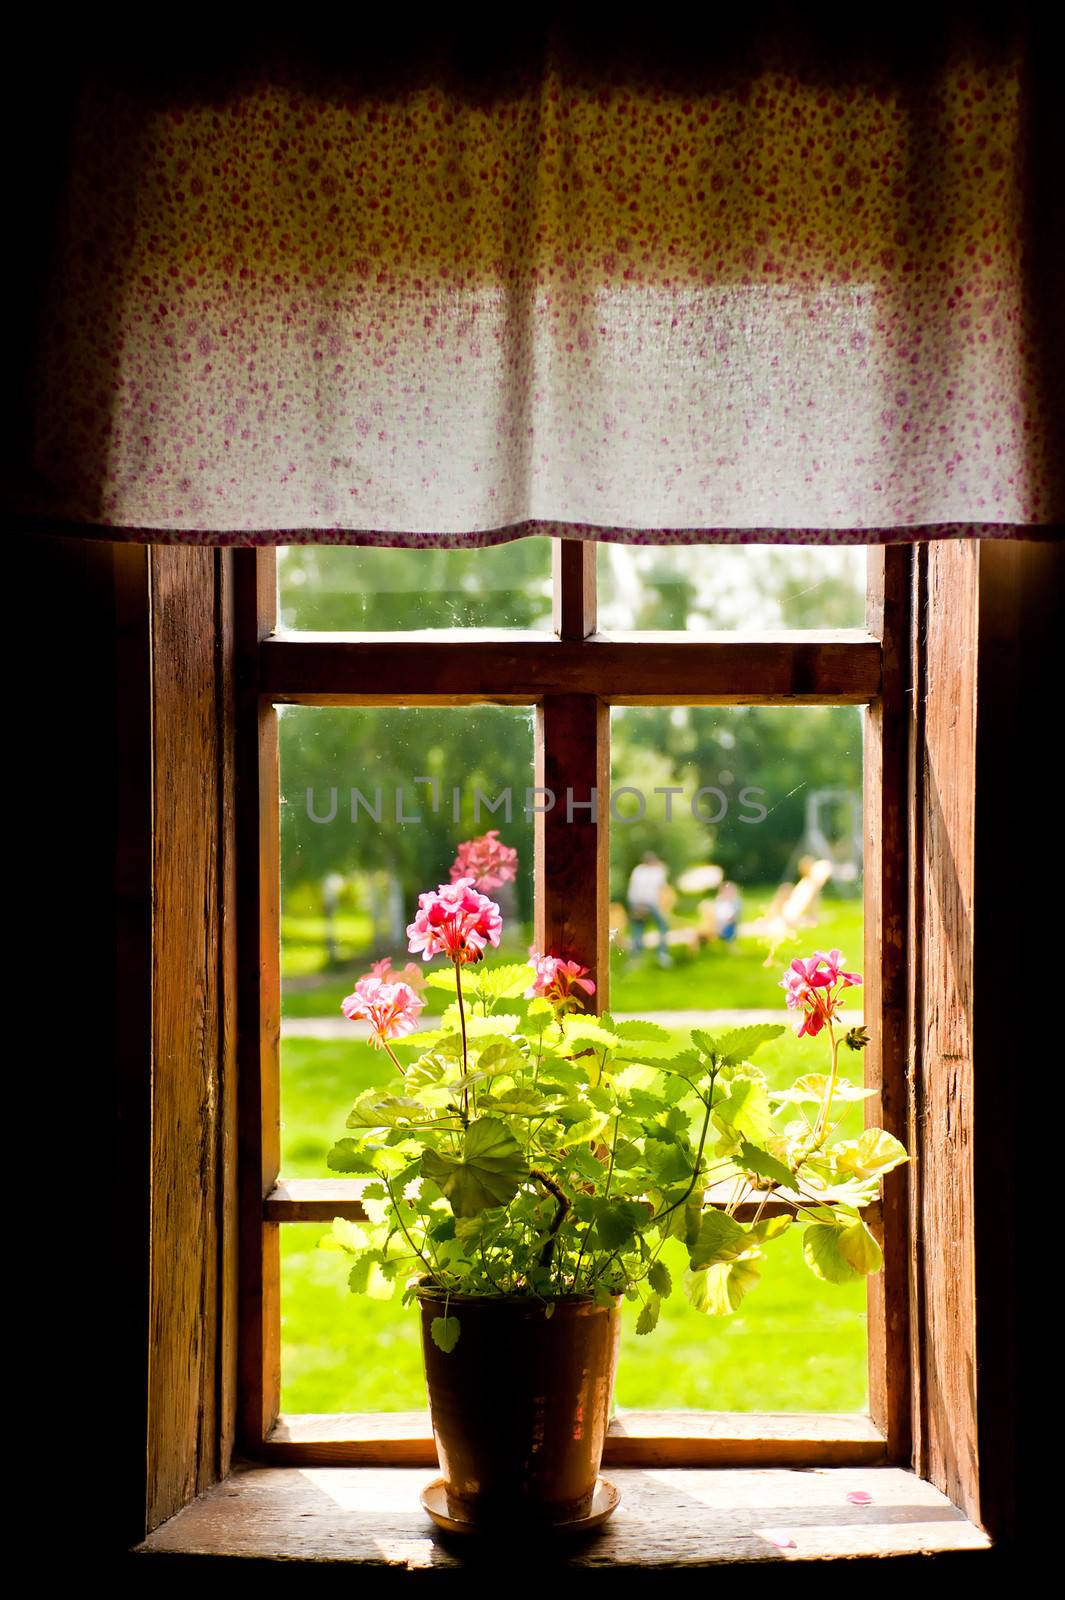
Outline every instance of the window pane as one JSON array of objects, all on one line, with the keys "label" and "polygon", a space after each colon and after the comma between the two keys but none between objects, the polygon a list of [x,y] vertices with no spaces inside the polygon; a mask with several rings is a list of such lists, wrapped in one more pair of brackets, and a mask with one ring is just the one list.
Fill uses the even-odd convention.
[{"label": "window pane", "polygon": [[551,540],[537,536],[481,549],[407,549],[313,546],[284,547],[278,550],[279,619],[282,627],[290,630],[367,632],[432,629],[479,628],[552,629]]},{"label": "window pane", "polygon": [[[611,924],[612,928],[611,1006],[615,1014],[657,1018],[665,1027],[708,1029],[757,1021],[790,1022],[779,983],[793,956],[839,947],[860,969],[863,944],[862,867],[862,712],[857,708],[615,708],[612,714]],[[813,1410],[861,1410],[866,1396],[865,1286],[833,1287],[814,1278],[804,1263],[797,1230],[768,1245],[765,1277],[732,1318],[707,1320],[676,1293],[664,1303],[659,1327],[652,1337],[627,1340],[619,1367],[618,1398],[620,1405]],[[824,1038],[798,1040],[792,1028],[756,1056],[772,1087],[786,1087],[804,1073],[828,1071]],[[863,1109],[856,1105],[840,1133],[860,1131]],[[846,1062],[852,1076],[861,1077],[861,1057]],[[847,1022],[860,1020],[860,990]],[[677,1271],[684,1267],[683,1251],[673,1246]]]},{"label": "window pane", "polygon": [[865,625],[866,547],[739,546],[648,547],[603,542],[598,549],[599,625],[601,631],[658,630],[757,630],[859,627]]},{"label": "window pane", "polygon": [[[505,916],[502,944],[487,964],[524,959],[532,936],[532,819],[524,807],[533,782],[533,712],[526,707],[280,709],[283,1017],[281,1049],[282,1172],[285,1177],[330,1178],[326,1152],[342,1136],[350,1105],[363,1089],[395,1077],[394,1066],[368,1043],[365,1028],[342,1017],[339,1003],[374,961],[387,957],[400,969],[411,961],[405,931],[420,892],[447,880],[460,843],[495,832],[517,859],[505,865],[505,880],[488,888]],[[401,1410],[421,1407],[425,1401],[416,1313],[392,1303],[349,1294],[342,1257],[316,1248],[323,1227],[296,1225],[282,1229],[282,1403],[290,1410]],[[448,996],[427,987],[423,1020],[442,1010]]]},{"label": "window pane", "polygon": [[[341,1017],[340,1002],[372,962],[388,956],[400,968],[410,961],[405,930],[421,891],[447,881],[461,843],[491,837],[516,856],[487,887],[503,913],[504,931],[497,961],[524,959],[533,933],[533,824],[528,793],[533,787],[533,710],[525,707],[478,706],[459,708],[280,708],[282,903],[282,1107],[284,1116],[320,1070],[291,1069],[289,1043],[297,1037],[295,1018],[305,1019],[298,1036],[335,1041],[340,1055],[353,1050],[362,1070],[358,1028]],[[290,1128],[282,1145],[288,1175],[329,1176],[324,1167],[295,1166],[292,1161],[311,1136],[308,1125],[296,1145]],[[342,1078],[340,1100],[317,1099],[312,1116],[347,1114]],[[335,1130],[333,1121],[312,1140],[322,1159]],[[439,991],[428,990],[424,1016],[443,1009]]]}]

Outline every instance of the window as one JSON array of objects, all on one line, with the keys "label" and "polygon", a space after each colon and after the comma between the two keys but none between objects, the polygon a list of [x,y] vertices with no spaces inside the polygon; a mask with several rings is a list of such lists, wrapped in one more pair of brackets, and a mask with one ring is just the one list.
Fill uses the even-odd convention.
[{"label": "window", "polygon": [[[859,927],[863,883],[867,1020],[875,1042],[866,1059],[869,1116],[906,1138],[898,998],[907,981],[899,925],[902,884],[892,856],[904,794],[895,619],[907,580],[908,551],[873,549],[868,556],[866,626],[854,612],[854,578],[867,564],[864,550],[802,550],[805,570],[775,614],[760,613],[749,632],[737,625],[771,551],[716,549],[655,553],[554,540],[549,583],[544,540],[479,552],[437,552],[447,631],[406,633],[428,619],[392,557],[412,552],[324,551],[321,610],[310,603],[316,579],[300,552],[257,552],[255,578],[238,581],[237,633],[245,717],[238,759],[243,897],[238,901],[241,973],[257,975],[259,1035],[242,1034],[241,1410],[244,1448],[285,1461],[433,1460],[426,1420],[404,1408],[402,1387],[377,1414],[282,1415],[281,1323],[283,1283],[307,1265],[299,1239],[338,1214],[359,1216],[358,1181],[312,1177],[317,1151],[283,1143],[282,1096],[304,1092],[287,1081],[286,1050],[300,1038],[296,1018],[337,1009],[315,1001],[312,947],[327,941],[340,961],[376,944],[366,928],[399,929],[395,870],[372,887],[373,860],[362,861],[366,895],[332,910],[280,890],[302,857],[319,881],[343,879],[347,865],[329,855],[340,833],[320,818],[381,818],[378,843],[400,862],[419,811],[455,763],[465,769],[461,806],[510,786],[572,798],[548,810],[511,804],[525,874],[514,887],[514,926],[527,922],[538,946],[578,957],[595,971],[599,1003],[623,1011],[635,987],[661,985],[656,1009],[672,1010],[676,975],[706,929],[706,895],[689,871],[710,828],[725,862],[742,846],[720,834],[721,806],[757,816],[761,783],[747,783],[762,727],[794,726],[804,792],[818,796],[814,811],[790,801],[796,847],[811,829],[834,855],[842,918]],[[733,1395],[709,1411],[669,1412],[668,1404],[715,1405],[713,1394],[675,1388],[663,1400],[634,1382],[633,1398],[653,1409],[628,1411],[608,1443],[607,1461],[854,1463],[904,1459],[908,1446],[905,1181],[892,1176],[880,1214],[887,1266],[868,1291],[867,1415],[836,1416],[857,1406],[861,1395],[823,1384],[823,1414],[787,1417],[732,1413]],[[693,850],[675,864],[680,900],[664,962],[630,963],[636,930],[624,924],[624,885],[635,841],[651,837],[642,791],[661,789],[666,751],[691,747],[693,783],[713,751],[712,793],[683,797]],[[847,729],[848,782],[815,770],[813,727]],[[764,854],[761,879],[798,866],[750,828]],[[359,564],[359,597],[350,604],[340,557]],[[769,1388],[737,1403],[786,1410]],[[453,834],[443,829],[435,847],[445,877]],[[770,927],[773,909],[755,894],[747,911]],[[617,632],[597,631],[597,588]],[[594,823],[586,806],[593,790],[609,799]],[[276,631],[277,567],[281,567],[281,620],[297,627]],[[334,1115],[346,1099],[333,1060],[333,1073]],[[853,811],[857,785],[864,784],[864,820]],[[855,1307],[849,1335],[861,1339],[861,1307]],[[288,982],[282,1014],[282,933]],[[831,626],[817,628],[819,594]],[[505,752],[479,765],[473,751]]]}]

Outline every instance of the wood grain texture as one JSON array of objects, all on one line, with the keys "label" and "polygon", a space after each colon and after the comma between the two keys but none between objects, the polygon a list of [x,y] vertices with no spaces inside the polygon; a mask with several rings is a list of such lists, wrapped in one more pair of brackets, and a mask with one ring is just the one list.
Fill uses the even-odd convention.
[{"label": "wood grain texture", "polygon": [[928,548],[925,632],[924,737],[921,766],[924,883],[921,1028],[922,1088],[920,1132],[923,1311],[924,1458],[931,1480],[976,1519],[980,1515],[975,1324],[975,1273],[973,1224],[973,893],[979,556],[976,546],[942,542]]},{"label": "wood grain texture", "polygon": [[[621,1506],[598,1538],[553,1550],[543,1544],[522,1554],[526,1569],[589,1571],[698,1568],[735,1564],[782,1563],[955,1551],[986,1552],[989,1542],[940,1493],[908,1472],[894,1468],[854,1468],[805,1471],[664,1469],[612,1470],[611,1479],[621,1492]],[[140,1545],[139,1556],[156,1562],[168,1555],[193,1555],[307,1563],[347,1563],[399,1575],[415,1570],[458,1570],[486,1559],[495,1577],[500,1551],[440,1541],[417,1499],[429,1475],[425,1469],[243,1468]],[[871,1505],[853,1506],[845,1496],[856,1490],[871,1495]]]},{"label": "wood grain texture", "polygon": [[[878,1465],[886,1459],[885,1440],[869,1418],[857,1415],[627,1410],[616,1414],[609,1427],[604,1456],[605,1466],[787,1466]],[[438,1459],[427,1412],[394,1413],[282,1415],[265,1442],[261,1459],[284,1465],[357,1465],[434,1466]]]},{"label": "wood grain texture", "polygon": [[631,634],[620,640],[597,635],[585,640],[500,636],[470,640],[424,636],[381,635],[372,639],[302,634],[264,640],[261,654],[261,688],[275,702],[326,705],[395,704],[530,703],[548,694],[587,694],[618,704],[858,704],[871,702],[880,688],[880,643],[866,633],[858,632],[745,637],[734,635]]},{"label": "wood grain texture", "polygon": [[238,1245],[239,1235],[238,1184],[238,1089],[237,1066],[238,1025],[237,870],[236,833],[236,688],[235,655],[236,629],[234,565],[233,551],[223,550],[216,552],[216,715],[218,750],[219,904],[217,970],[218,993],[219,1153],[218,1193],[220,1302],[218,1364],[218,1471],[222,1477],[229,1471],[236,1441],[238,1398]]},{"label": "wood grain texture", "polygon": [[237,849],[239,1249],[238,1437],[243,1450],[255,1450],[276,1417],[280,1393],[280,1252],[278,1227],[263,1218],[262,1203],[277,1179],[280,1157],[280,1118],[278,1060],[280,1025],[280,951],[279,784],[276,710],[258,694],[259,650],[276,621],[276,573],[274,551],[235,551]]},{"label": "wood grain texture", "polygon": [[535,786],[551,794],[538,796],[542,808],[534,819],[535,946],[539,951],[579,962],[588,968],[596,985],[594,1010],[607,1009],[609,977],[609,870],[607,813],[610,781],[609,708],[592,695],[549,694],[537,708],[535,734]]},{"label": "wood grain texture", "polygon": [[147,1526],[155,1526],[215,1480],[218,1471],[220,1264],[218,1198],[220,1182],[219,959],[220,930],[219,783],[216,660],[217,556],[208,550],[168,547],[151,551],[152,725],[152,1166],[151,1255],[153,1265],[149,1336]]},{"label": "wood grain texture", "polygon": [[[883,641],[881,693],[866,712],[864,748],[865,900],[864,1016],[871,1035],[865,1054],[865,1084],[876,1093],[866,1102],[866,1125],[883,1127],[906,1143],[910,1126],[910,1093],[907,1069],[908,975],[911,968],[907,860],[908,804],[909,579],[910,547],[878,547],[868,551],[867,626]],[[868,1288],[868,1367],[871,1416],[887,1437],[891,1460],[906,1463],[911,1451],[911,1403],[909,1330],[910,1270],[909,1227],[909,1176],[904,1168],[886,1177],[877,1232],[884,1254],[884,1269],[870,1278]]]},{"label": "wood grain texture", "polygon": [[597,545],[592,541],[557,539],[552,541],[553,624],[556,635],[562,639],[585,639],[595,633],[597,616]]}]

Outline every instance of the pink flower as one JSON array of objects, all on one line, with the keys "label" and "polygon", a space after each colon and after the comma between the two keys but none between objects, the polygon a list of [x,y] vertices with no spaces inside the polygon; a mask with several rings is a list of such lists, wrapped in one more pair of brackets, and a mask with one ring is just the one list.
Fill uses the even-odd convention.
[{"label": "pink flower", "polygon": [[442,952],[458,965],[480,959],[487,945],[498,946],[502,928],[502,919],[497,905],[476,889],[471,878],[465,877],[420,895],[415,920],[407,927],[411,953],[421,952],[425,961]]},{"label": "pink flower", "polygon": [[425,987],[425,976],[416,962],[407,962],[402,969],[393,968],[391,957],[385,957],[371,964],[369,975],[378,978],[385,983],[405,983],[418,993]]},{"label": "pink flower", "polygon": [[802,1011],[803,1017],[797,1037],[815,1036],[838,1014],[844,988],[861,984],[861,974],[844,972],[841,952],[837,949],[827,954],[818,951],[810,958],[795,958],[780,985],[786,990],[786,1004],[788,1008]]},{"label": "pink flower", "polygon": [[532,986],[525,992],[525,998],[544,997],[560,1008],[577,1002],[573,991],[578,988],[592,996],[595,992],[595,982],[587,977],[588,968],[572,960],[567,961],[557,957],[539,954],[533,946],[529,952],[535,975]]},{"label": "pink flower", "polygon": [[478,838],[460,843],[456,859],[450,870],[450,881],[456,882],[464,878],[470,878],[479,891],[486,892],[516,878],[518,856],[516,849],[501,842],[497,830],[493,829]]},{"label": "pink flower", "polygon": [[862,976],[857,973],[850,973],[842,970],[844,958],[838,948],[833,950],[828,953],[815,952],[816,958],[825,965],[831,984],[842,982],[844,987],[862,985]]},{"label": "pink flower", "polygon": [[371,974],[357,981],[354,992],[341,1002],[341,1011],[350,1020],[365,1020],[371,1029],[371,1042],[375,1048],[380,1048],[386,1039],[400,1037],[413,1031],[417,1024],[419,1014],[425,1003],[406,982],[384,982],[381,977]]}]

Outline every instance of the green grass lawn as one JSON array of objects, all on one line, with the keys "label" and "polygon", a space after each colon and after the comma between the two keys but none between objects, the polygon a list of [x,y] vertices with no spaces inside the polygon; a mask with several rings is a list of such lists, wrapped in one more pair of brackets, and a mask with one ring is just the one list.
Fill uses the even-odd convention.
[{"label": "green grass lawn", "polygon": [[[674,951],[674,966],[663,970],[650,953],[638,958],[616,949],[612,955],[610,1006],[620,1012],[648,1012],[652,1010],[761,1009],[777,1007],[781,998],[779,982],[784,965],[795,955],[837,947],[860,968],[862,960],[862,900],[824,900],[816,926],[777,951],[773,968],[766,968],[767,948],[755,938],[742,938],[729,945],[717,941],[694,956],[681,949]],[[287,1017],[337,1016],[341,1001],[370,963],[366,955],[340,971],[323,969],[324,952],[321,944],[301,943],[291,953],[286,939],[284,946],[283,1014]],[[751,890],[744,895],[744,918],[754,920],[770,899],[770,890]],[[524,960],[530,938],[509,941],[496,959]],[[439,990],[426,992],[427,1015],[443,1007]],[[312,926],[311,919],[288,918],[301,931]],[[392,957],[401,967],[410,956],[399,950]],[[679,926],[687,919],[682,916],[674,919]]]},{"label": "green grass lawn", "polygon": [[[832,1287],[814,1278],[802,1262],[799,1233],[794,1229],[770,1246],[764,1280],[731,1319],[712,1319],[695,1312],[678,1291],[667,1301],[656,1333],[639,1339],[633,1330],[638,1307],[626,1305],[616,1401],[621,1405],[748,1409],[861,1411],[866,1403],[865,1286]],[[413,1409],[425,1404],[416,1315],[398,1304],[349,1295],[342,1257],[316,1249],[321,1227],[294,1224],[282,1227],[282,1405],[288,1411]],[[713,947],[687,964],[663,972],[652,963],[634,963],[617,983],[612,1002],[618,1010],[781,1006],[780,971],[793,952],[839,945],[853,961],[861,961],[861,905],[837,903],[822,916],[816,932],[779,956],[775,970],[763,969],[764,951],[750,940],[731,948]],[[341,1133],[349,1106],[361,1089],[392,1077],[390,1063],[354,1037],[350,1043],[286,1039],[282,1049],[283,1173],[291,1177],[326,1177],[325,1155]],[[759,1053],[758,1060],[776,1085],[786,1085],[803,1071],[825,1069],[826,1053],[820,1041],[799,1041],[790,1033]],[[684,1253],[674,1245],[673,1275],[680,1277]],[[860,1079],[861,1061],[855,1056],[848,1075]],[[861,1108],[850,1113],[857,1132]]]}]

